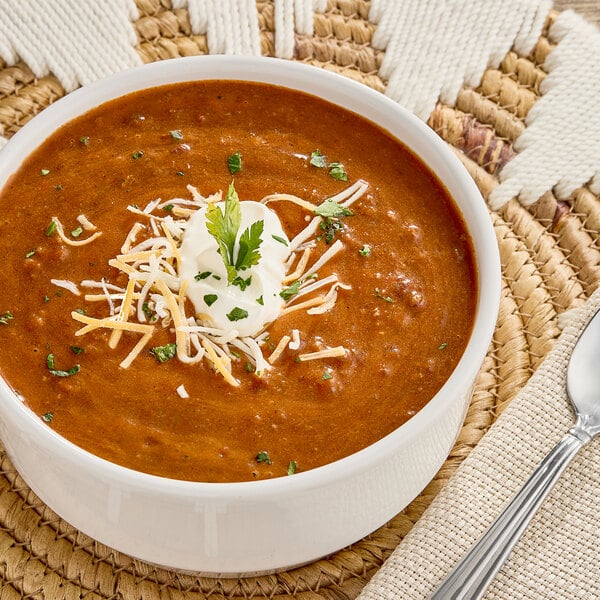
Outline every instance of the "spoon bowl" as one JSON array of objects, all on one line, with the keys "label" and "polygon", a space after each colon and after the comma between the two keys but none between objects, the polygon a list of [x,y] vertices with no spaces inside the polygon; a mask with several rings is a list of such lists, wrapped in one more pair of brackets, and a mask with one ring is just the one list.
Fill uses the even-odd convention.
[{"label": "spoon bowl", "polygon": [[567,393],[577,415],[577,423],[571,431],[574,435],[587,435],[594,437],[600,433],[600,369],[598,369],[598,357],[600,353],[600,310],[592,318],[584,330],[573,351],[567,371]]}]

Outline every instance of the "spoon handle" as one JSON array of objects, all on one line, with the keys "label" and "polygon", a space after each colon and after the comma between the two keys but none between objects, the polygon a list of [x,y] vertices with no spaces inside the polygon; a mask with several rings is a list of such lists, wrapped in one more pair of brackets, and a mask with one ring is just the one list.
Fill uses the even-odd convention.
[{"label": "spoon handle", "polygon": [[431,597],[431,600],[476,600],[482,597],[489,584],[502,566],[537,510],[542,503],[561,474],[575,455],[590,440],[589,436],[579,436],[574,428],[553,448],[482,537],[455,566]]}]

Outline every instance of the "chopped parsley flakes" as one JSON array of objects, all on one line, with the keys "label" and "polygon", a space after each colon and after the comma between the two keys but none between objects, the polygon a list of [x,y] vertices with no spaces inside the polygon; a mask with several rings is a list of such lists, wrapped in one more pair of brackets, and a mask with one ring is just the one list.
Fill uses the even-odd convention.
[{"label": "chopped parsley flakes", "polygon": [[242,170],[242,156],[239,151],[229,156],[227,160],[228,164],[228,167],[230,174],[234,174]]},{"label": "chopped parsley flakes", "polygon": [[175,343],[169,343],[163,346],[158,346],[151,349],[150,352],[157,360],[158,362],[163,363],[175,357],[177,350]]},{"label": "chopped parsley flakes", "polygon": [[203,297],[205,303],[210,307],[218,298],[219,297],[215,294],[208,294]]},{"label": "chopped parsley flakes", "polygon": [[310,165],[314,166],[318,168],[326,168],[326,157],[322,154],[320,150],[317,149],[311,153]]},{"label": "chopped parsley flakes", "polygon": [[237,321],[248,317],[248,311],[239,307],[234,307],[231,311],[231,312],[226,315],[229,320],[233,322],[233,321]]},{"label": "chopped parsley flakes", "polygon": [[269,456],[268,452],[264,451],[260,451],[256,456],[256,460],[258,463],[262,463],[270,465],[272,464],[272,461]]},{"label": "chopped parsley flakes", "polygon": [[4,325],[8,325],[9,321],[13,319],[14,318],[13,314],[9,311],[6,311],[2,314],[0,314],[0,324]]},{"label": "chopped parsley flakes", "polygon": [[341,181],[348,181],[348,177],[343,164],[338,162],[334,162],[329,164],[329,175],[335,179]]},{"label": "chopped parsley flakes", "polygon": [[52,375],[59,377],[68,377],[74,375],[80,371],[80,365],[76,364],[68,370],[60,370],[55,368],[55,361],[53,353],[49,353],[46,358],[46,362],[48,370]]}]

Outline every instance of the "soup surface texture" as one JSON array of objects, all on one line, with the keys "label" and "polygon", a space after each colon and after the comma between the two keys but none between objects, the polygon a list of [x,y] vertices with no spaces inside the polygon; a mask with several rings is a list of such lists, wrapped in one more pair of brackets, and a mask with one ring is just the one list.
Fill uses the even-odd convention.
[{"label": "soup surface texture", "polygon": [[[191,82],[142,91],[110,102],[66,124],[34,151],[7,183],[0,195],[1,304],[0,309],[0,372],[36,414],[61,435],[98,456],[140,471],[173,478],[212,482],[253,480],[302,472],[352,454],[388,434],[421,409],[440,388],[457,363],[470,335],[476,301],[476,273],[471,242],[451,198],[432,174],[397,140],[364,119],[311,96],[272,86],[239,82]],[[202,263],[196,242],[212,245],[210,261]],[[219,326],[210,314],[221,306]]]}]

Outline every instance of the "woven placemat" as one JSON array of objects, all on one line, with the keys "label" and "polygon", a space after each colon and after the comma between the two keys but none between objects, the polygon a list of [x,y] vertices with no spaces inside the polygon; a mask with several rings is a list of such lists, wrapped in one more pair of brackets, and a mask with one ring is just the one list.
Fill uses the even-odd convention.
[{"label": "woven placemat", "polygon": [[[492,344],[479,375],[471,406],[456,444],[445,464],[423,493],[400,514],[370,536],[328,558],[294,570],[267,576],[236,579],[205,578],[164,570],[130,558],[90,539],[60,519],[35,496],[15,471],[5,453],[0,450],[0,599],[137,598],[227,599],[249,598],[354,599],[425,510],[442,486],[544,359],[559,334],[558,317],[565,311],[584,302],[600,283],[600,199],[587,188],[580,188],[566,200],[557,200],[550,192],[528,208],[513,200],[491,215],[501,253],[503,272],[503,290],[498,324]],[[461,89],[455,107],[438,104],[427,122],[454,149],[486,197],[498,184],[497,173],[514,155],[513,144],[525,128],[523,121],[540,96],[539,87],[546,75],[541,65],[553,47],[546,34],[556,15],[551,13],[543,33],[529,56],[508,52],[498,69],[487,69],[479,87]],[[315,15],[314,36],[296,36],[295,58],[342,74],[383,92],[387,84],[378,74],[384,53],[370,46],[375,27],[368,19],[368,0],[336,0],[323,13]],[[134,25],[139,38],[138,52],[144,62],[208,53],[206,36],[192,34],[187,9],[172,10],[169,0],[136,0],[140,16]],[[37,79],[23,62],[10,67],[0,62],[0,122],[8,138],[32,117],[66,92],[53,75]],[[259,2],[262,54],[274,56],[274,18],[272,1]]]}]

